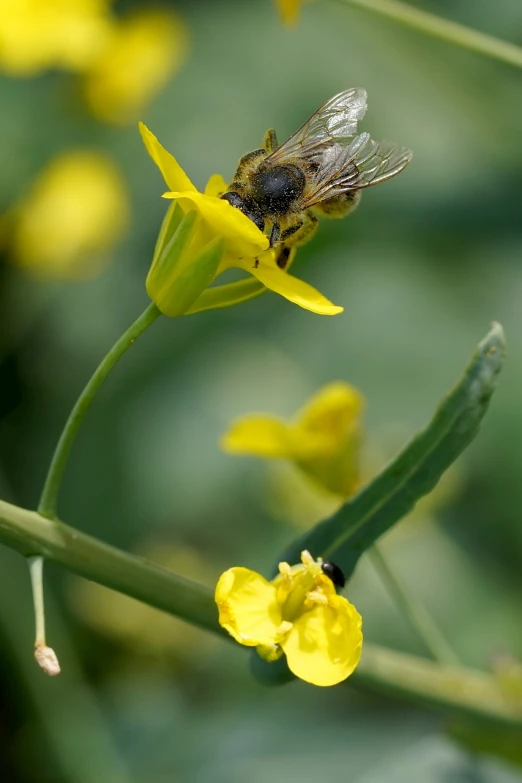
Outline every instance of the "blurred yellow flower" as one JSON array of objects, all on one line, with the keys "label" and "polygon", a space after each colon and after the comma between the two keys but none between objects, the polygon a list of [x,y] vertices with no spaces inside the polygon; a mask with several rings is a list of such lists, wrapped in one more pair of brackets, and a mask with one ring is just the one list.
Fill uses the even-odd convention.
[{"label": "blurred yellow flower", "polygon": [[354,494],[360,486],[360,455],[362,435],[362,417],[364,409],[364,400],[360,392],[345,382],[340,381],[329,384],[317,392],[297,415],[293,421],[287,422],[270,415],[254,414],[241,417],[234,422],[222,437],[221,444],[225,451],[269,458],[281,458],[290,460],[324,489],[345,498]]},{"label": "blurred yellow flower", "polygon": [[296,24],[299,19],[300,10],[302,3],[306,0],[275,0],[276,7],[284,24],[291,26]]},{"label": "blurred yellow flower", "polygon": [[284,562],[279,564],[279,574],[271,583],[255,572],[243,567],[233,567],[222,574],[216,586],[215,598],[219,611],[219,622],[237,642],[246,646],[256,647],[259,654],[268,661],[275,661],[285,653],[289,668],[299,678],[314,685],[329,686],[343,681],[354,671],[360,659],[362,644],[362,619],[353,605],[344,597],[337,595],[334,583],[323,571],[321,558],[316,562],[306,550],[301,554],[302,564],[292,567]]},{"label": "blurred yellow flower", "polygon": [[85,75],[84,89],[87,102],[94,115],[104,121],[115,123],[127,123],[135,121],[146,106],[160,91],[184,61],[188,47],[188,35],[186,27],[175,13],[166,9],[148,7],[136,11],[123,20],[115,22],[105,47]]},{"label": "blurred yellow flower", "polygon": [[[290,275],[276,265],[274,251],[268,249],[269,241],[256,225],[239,210],[219,197],[228,189],[222,176],[216,175],[210,178],[204,193],[198,191],[172,155],[166,151],[154,135],[140,122],[140,129],[147,150],[161,172],[170,190],[164,197],[176,201],[185,213],[196,210],[204,227],[200,244],[204,245],[213,237],[221,237],[224,241],[225,251],[216,276],[232,267],[240,268],[257,278],[264,286],[300,306],[313,312],[326,315],[334,315],[341,312],[343,308],[334,305],[314,288],[303,281]],[[164,313],[164,304],[159,299],[158,292],[147,286],[148,294]]]},{"label": "blurred yellow flower", "polygon": [[94,60],[103,48],[111,31],[111,22],[108,12],[109,0],[0,0],[0,70],[15,76],[30,76],[48,68],[59,67],[77,71],[82,70]]},{"label": "blurred yellow flower", "polygon": [[90,276],[102,268],[107,256],[126,228],[129,216],[129,206],[127,190],[121,175],[112,159],[99,152],[88,150],[74,150],[59,155],[38,175],[29,192],[4,220],[4,228],[10,255],[15,263],[39,275],[60,278],[73,278]]}]

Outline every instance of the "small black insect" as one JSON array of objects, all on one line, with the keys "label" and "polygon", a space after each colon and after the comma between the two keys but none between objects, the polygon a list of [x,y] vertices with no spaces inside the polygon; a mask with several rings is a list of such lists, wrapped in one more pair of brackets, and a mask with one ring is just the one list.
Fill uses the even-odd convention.
[{"label": "small black insect", "polygon": [[339,566],[330,561],[324,561],[321,566],[323,573],[330,578],[334,585],[339,588],[344,588],[346,581],[345,577],[342,571]]}]

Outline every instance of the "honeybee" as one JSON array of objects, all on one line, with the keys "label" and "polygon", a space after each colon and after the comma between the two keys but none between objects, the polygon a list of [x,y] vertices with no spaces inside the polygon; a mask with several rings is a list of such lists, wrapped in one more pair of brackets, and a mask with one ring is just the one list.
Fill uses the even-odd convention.
[{"label": "honeybee", "polygon": [[267,130],[262,147],[243,156],[228,190],[221,197],[240,210],[263,231],[270,229],[270,246],[277,249],[276,259],[279,266],[285,269],[296,247],[308,241],[317,229],[319,216],[342,218],[354,210],[360,201],[362,189],[385,181],[402,171],[412,158],[411,151],[389,142],[375,142],[366,131],[357,135],[357,123],[364,116],[367,106],[365,90],[352,88],[336,95],[319,108],[288,141],[278,146],[275,130]]}]

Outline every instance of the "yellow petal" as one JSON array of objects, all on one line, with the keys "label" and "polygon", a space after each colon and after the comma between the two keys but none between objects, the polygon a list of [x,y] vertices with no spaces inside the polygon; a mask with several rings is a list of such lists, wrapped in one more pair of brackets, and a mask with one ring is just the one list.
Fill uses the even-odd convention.
[{"label": "yellow petal", "polygon": [[228,190],[228,186],[223,177],[219,174],[213,174],[209,179],[205,188],[204,194],[208,196],[219,198]]},{"label": "yellow petal", "polygon": [[298,415],[299,426],[310,432],[318,432],[337,437],[354,423],[358,421],[364,409],[364,398],[356,388],[343,381],[337,381],[329,384],[320,389],[307,403]]},{"label": "yellow petal", "polygon": [[271,645],[276,642],[277,632],[282,620],[280,609],[276,599],[277,588],[259,574],[243,567],[235,567],[224,572],[218,581],[215,592],[215,600],[219,610],[219,622],[237,642],[247,646]]},{"label": "yellow petal", "polygon": [[289,668],[298,677],[309,683],[320,686],[334,685],[346,679],[355,669],[360,659],[362,643],[361,618],[356,609],[343,596],[334,596],[329,605],[321,605],[301,615],[295,622],[287,638],[281,643],[287,658]]},{"label": "yellow petal", "polygon": [[[318,314],[327,315],[334,315],[343,312],[343,308],[335,305],[309,284],[266,262],[260,260],[258,266],[247,269],[269,289],[303,308]],[[241,267],[246,269],[246,265]]]},{"label": "yellow petal", "polygon": [[360,462],[362,431],[362,414],[364,407],[364,398],[355,388],[344,382],[336,382],[324,387],[313,397],[299,414],[295,423],[290,428],[296,447],[294,458],[304,472],[327,490],[341,496],[350,497],[360,488]]},{"label": "yellow petal", "polygon": [[297,23],[299,17],[299,13],[302,0],[275,0],[277,9],[284,24],[289,25],[293,25]]},{"label": "yellow petal", "polygon": [[259,230],[255,224],[238,209],[232,206],[226,201],[194,191],[181,192],[177,191],[164,194],[165,198],[176,199],[185,211],[196,207],[215,235],[222,236],[226,242],[227,250],[236,257],[248,257],[252,259],[267,249],[269,242],[268,238]]},{"label": "yellow petal", "polygon": [[173,191],[192,191],[197,192],[197,190],[176,160],[161,144],[155,136],[144,124],[140,122],[139,129],[146,148],[149,154],[160,170],[168,187]]},{"label": "yellow petal", "polygon": [[[103,121],[114,123],[127,123],[135,120],[178,70],[186,55],[188,44],[188,33],[183,22],[176,14],[166,8],[152,7],[148,8],[144,6],[120,17],[112,23],[112,33],[103,49],[84,75],[84,90],[88,105],[96,116]],[[70,5],[83,5],[77,0],[65,0]],[[45,0],[45,5],[49,5],[49,0]]]},{"label": "yellow petal", "polygon": [[221,447],[226,451],[253,455],[268,458],[277,458],[288,457],[292,455],[292,448],[287,425],[275,417],[259,415],[250,415],[235,420],[221,439]]},{"label": "yellow petal", "polygon": [[358,448],[359,439],[365,400],[358,390],[344,382],[340,381],[329,384],[318,391],[298,414],[291,428],[298,450],[295,455],[305,460],[310,457],[331,455],[346,447]]},{"label": "yellow petal", "polygon": [[104,154],[95,150],[73,149],[57,156],[45,167],[33,182],[29,191],[4,219],[6,238],[9,242],[13,261],[38,275],[67,279],[80,279],[96,274],[110,258],[110,251],[126,229],[129,217],[129,197],[126,184],[114,161]]}]

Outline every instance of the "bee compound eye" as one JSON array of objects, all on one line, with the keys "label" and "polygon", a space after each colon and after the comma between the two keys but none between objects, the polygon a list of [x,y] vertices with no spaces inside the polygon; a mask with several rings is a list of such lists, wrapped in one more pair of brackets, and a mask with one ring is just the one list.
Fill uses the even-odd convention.
[{"label": "bee compound eye", "polygon": [[334,563],[330,561],[324,561],[321,566],[322,570],[325,575],[329,577],[335,586],[340,588],[344,588],[346,581],[345,577],[342,571],[339,566]]},{"label": "bee compound eye", "polygon": [[254,211],[245,211],[244,214],[263,232],[265,227],[265,222],[263,217]]},{"label": "bee compound eye", "polygon": [[245,204],[243,198],[237,193],[232,191],[228,191],[221,196],[221,199],[226,201],[233,206],[243,211]]},{"label": "bee compound eye", "polygon": [[221,199],[226,201],[234,207],[238,208],[247,217],[262,231],[264,231],[265,225],[264,219],[254,207],[251,200],[243,198],[240,194],[233,191],[229,191],[221,196]]}]

